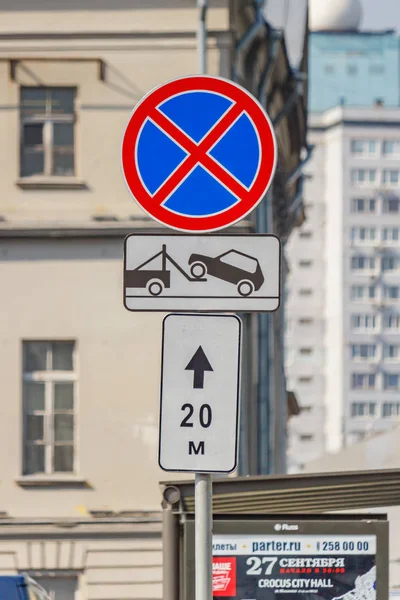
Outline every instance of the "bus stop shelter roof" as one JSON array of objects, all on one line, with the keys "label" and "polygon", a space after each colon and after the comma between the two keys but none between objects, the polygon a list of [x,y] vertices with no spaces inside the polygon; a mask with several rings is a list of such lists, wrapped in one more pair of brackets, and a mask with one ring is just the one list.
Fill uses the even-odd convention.
[{"label": "bus stop shelter roof", "polygon": [[[400,506],[400,469],[338,472],[332,473],[244,477],[226,477],[213,480],[213,512],[228,514],[264,514],[315,513],[395,506]],[[194,480],[191,481],[160,482],[163,498],[168,500],[176,512],[194,513]]]}]

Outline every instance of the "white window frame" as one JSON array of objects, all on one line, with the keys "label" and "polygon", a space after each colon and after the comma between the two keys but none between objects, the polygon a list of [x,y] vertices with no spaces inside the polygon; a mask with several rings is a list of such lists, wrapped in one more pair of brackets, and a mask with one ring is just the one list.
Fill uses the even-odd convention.
[{"label": "white window frame", "polygon": [[[383,349],[383,357],[386,362],[398,362],[400,357],[400,345],[398,344],[384,344]],[[389,350],[392,350],[390,349],[395,349],[395,350],[393,354],[395,355],[391,356]]]},{"label": "white window frame", "polygon": [[378,240],[378,232],[376,227],[362,226],[355,226],[351,228],[351,240],[353,244],[366,245],[376,245]]},{"label": "white window frame", "polygon": [[[39,342],[48,344],[46,360],[48,370],[43,371],[23,372],[22,377],[23,382],[38,382],[44,384],[44,410],[27,411],[24,402],[22,402],[23,434],[22,472],[24,477],[36,476],[67,476],[76,475],[77,471],[77,386],[78,379],[77,372],[77,343],[73,340],[24,340],[22,345]],[[57,443],[54,438],[54,383],[73,383],[73,410],[57,410],[57,414],[73,414],[73,441],[64,444],[73,447],[73,471],[57,471],[53,468],[54,460],[54,448]],[[26,473],[25,456],[25,447],[36,443],[25,440],[26,420],[28,415],[43,415],[43,439],[44,451],[44,471],[33,474]],[[68,342],[73,344],[73,370],[63,371],[59,370],[55,371],[49,369],[52,359],[51,343]]]},{"label": "white window frame", "polygon": [[[376,375],[373,373],[365,373],[353,372],[351,375],[351,390],[376,390]],[[362,382],[361,385],[354,385],[354,380],[358,377],[362,378]],[[369,379],[373,377],[373,385],[369,385]]]},{"label": "white window frame", "polygon": [[[376,315],[372,314],[357,313],[359,314],[351,314],[351,327],[353,331],[376,331],[377,327],[377,319]],[[359,327],[356,322],[357,320],[361,321]],[[369,327],[369,321],[371,320],[373,324]]]},{"label": "white window frame", "polygon": [[351,171],[351,182],[353,186],[358,187],[372,187],[377,185],[378,179],[378,174],[377,169],[371,168],[353,168]]},{"label": "white window frame", "polygon": [[[370,157],[373,156],[377,156],[378,152],[378,141],[374,139],[360,138],[353,138],[350,142],[350,151],[353,156],[366,156]],[[361,148],[359,151],[355,148],[357,144],[361,144]],[[376,149],[371,150],[371,145],[374,144]]]},{"label": "white window frame", "polygon": [[[382,240],[384,244],[391,245],[399,245],[400,241],[400,228],[398,227],[383,227],[382,232]],[[397,232],[397,237],[392,235],[396,230]]]},{"label": "white window frame", "polygon": [[[387,418],[400,417],[400,402],[384,402],[382,405],[382,416],[383,418]],[[393,412],[391,409],[390,414],[385,414],[385,407],[389,405],[392,409],[394,406],[395,410]]]},{"label": "white window frame", "polygon": [[[375,214],[377,211],[377,198],[369,198],[355,197],[351,199],[351,212],[357,214]],[[358,202],[363,202],[363,209],[359,210]],[[375,206],[372,211],[371,206]]]},{"label": "white window frame", "polygon": [[[75,125],[76,121],[75,107],[72,114],[51,114],[49,108],[51,103],[49,95],[47,95],[46,102],[46,113],[39,112],[35,115],[23,115],[21,111],[20,124],[20,152],[21,156],[20,171],[20,178],[25,179],[38,177],[51,178],[62,178],[67,180],[76,177],[76,129]],[[54,124],[62,124],[68,123],[73,125],[74,134],[73,145],[73,173],[66,175],[60,175],[53,173]],[[27,175],[23,173],[22,154],[24,146],[24,135],[25,125],[38,124],[43,125],[43,143],[44,165],[42,174]],[[58,88],[70,90],[74,95],[74,106],[76,95],[76,88],[72,86],[47,86],[45,90],[55,90]],[[23,90],[32,88],[35,86],[21,86],[21,104]]]},{"label": "white window frame", "polygon": [[[362,418],[362,419],[367,418],[372,418],[376,417],[377,409],[377,402],[362,402],[351,402],[351,418],[357,419]],[[364,407],[368,410],[363,414],[360,414],[361,412],[355,410],[356,407]],[[372,405],[374,408],[371,412],[371,407]]]},{"label": "white window frame", "polygon": [[[361,343],[356,344],[350,344],[350,353],[351,359],[355,361],[366,362],[371,362],[376,361],[377,357],[377,344]],[[367,356],[361,356],[361,347],[363,346],[368,347]],[[360,348],[358,354],[354,354],[352,350],[356,348]],[[375,351],[373,353],[372,350],[374,347]],[[370,352],[371,349],[371,354]]]},{"label": "white window frame", "polygon": [[[398,285],[384,285],[383,288],[383,298],[388,301],[391,302],[399,302],[400,300],[400,286]],[[387,290],[392,288],[398,290],[398,296],[394,297],[390,296],[387,294]]]},{"label": "white window frame", "polygon": [[[382,153],[384,156],[388,156],[399,157],[400,155],[400,140],[392,140],[388,139],[383,141],[382,146]],[[388,152],[386,148],[387,148],[387,144],[393,144],[398,147],[396,148],[398,149],[393,152]]]},{"label": "white window frame", "polygon": [[[394,195],[390,197],[384,197],[382,205],[382,212],[385,214],[399,214],[400,212],[400,198]],[[398,207],[398,210],[394,211],[390,211],[389,208],[389,203],[391,202],[396,202]]]},{"label": "white window frame", "polygon": [[[384,315],[383,320],[383,329],[387,331],[400,331],[400,315],[398,314],[387,314],[389,315]],[[391,327],[387,324],[389,320],[390,319],[395,319],[397,324],[396,327]]]},{"label": "white window frame", "polygon": [[[369,285],[355,284],[351,286],[350,293],[351,300],[355,302],[365,302],[374,301],[376,298],[377,287],[373,285]],[[355,295],[355,289],[363,290],[362,296]],[[374,289],[374,294],[372,297],[370,294],[370,290]]]},{"label": "white window frame", "polygon": [[[373,256],[357,255],[352,255],[350,262],[350,267],[352,271],[362,271],[370,273],[376,271],[376,258]],[[359,264],[363,262],[365,266],[353,266],[357,259]],[[373,266],[370,264],[373,263]]]},{"label": "white window frame", "polygon": [[[384,169],[382,172],[382,186],[389,187],[399,187],[400,185],[400,169],[396,169],[392,168],[390,169]],[[392,180],[392,175],[396,175],[396,176],[395,180]]]}]

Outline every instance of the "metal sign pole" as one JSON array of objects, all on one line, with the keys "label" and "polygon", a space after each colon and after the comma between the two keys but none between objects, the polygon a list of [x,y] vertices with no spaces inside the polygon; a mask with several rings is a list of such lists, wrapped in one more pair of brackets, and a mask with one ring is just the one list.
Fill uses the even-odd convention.
[{"label": "metal sign pole", "polygon": [[195,562],[196,600],[212,600],[212,478],[211,474],[203,474],[195,473]]},{"label": "metal sign pole", "polygon": [[[212,600],[212,489],[212,478],[211,474],[203,474],[195,473],[195,594],[196,600]],[[199,72],[204,75],[207,70],[207,51],[206,47],[207,41],[206,22],[207,0],[197,0],[199,11],[198,34],[198,58]]]}]

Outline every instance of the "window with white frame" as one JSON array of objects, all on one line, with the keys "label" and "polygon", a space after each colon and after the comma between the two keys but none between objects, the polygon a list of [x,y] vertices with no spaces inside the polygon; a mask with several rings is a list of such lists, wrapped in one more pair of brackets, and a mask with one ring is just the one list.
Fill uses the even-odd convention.
[{"label": "window with white frame", "polygon": [[377,201],[373,198],[353,198],[351,201],[351,209],[353,213],[375,213],[377,208]]},{"label": "window with white frame", "polygon": [[400,315],[396,314],[391,314],[387,315],[384,315],[383,320],[383,326],[385,330],[395,331],[399,331],[400,329]]},{"label": "window with white frame", "polygon": [[382,415],[384,418],[391,417],[395,417],[400,416],[400,403],[398,402],[384,402],[382,406]]},{"label": "window with white frame", "polygon": [[382,237],[383,241],[388,242],[393,242],[398,243],[399,239],[400,239],[399,232],[399,228],[397,227],[384,227],[382,233]]},{"label": "window with white frame", "polygon": [[377,233],[375,227],[352,227],[351,232],[351,239],[353,242],[362,243],[374,242],[377,238]]},{"label": "window with white frame", "polygon": [[383,143],[383,154],[386,156],[399,156],[400,154],[400,140],[385,140]]},{"label": "window with white frame", "polygon": [[353,314],[351,317],[351,326],[353,330],[372,331],[376,329],[376,316],[369,314]]},{"label": "window with white frame", "polygon": [[385,359],[390,360],[398,360],[400,356],[400,346],[397,344],[385,344],[383,350],[383,355]]},{"label": "window with white frame", "polygon": [[369,139],[363,139],[355,139],[351,140],[351,145],[350,143],[351,150],[351,154],[359,156],[367,156],[376,155],[377,151],[377,141]]},{"label": "window with white frame", "polygon": [[355,402],[351,404],[351,417],[370,417],[376,415],[376,403],[372,402]]},{"label": "window with white frame", "polygon": [[377,180],[377,173],[376,169],[351,169],[351,180],[353,185],[362,186],[374,185]]},{"label": "window with white frame", "polygon": [[392,197],[384,198],[383,203],[383,212],[386,213],[396,213],[400,212],[400,198],[393,196]]},{"label": "window with white frame", "polygon": [[77,378],[74,341],[23,341],[23,475],[65,473],[74,472],[74,458],[76,387]]},{"label": "window with white frame", "polygon": [[396,300],[400,299],[400,287],[398,286],[393,286],[385,285],[383,288],[383,294],[385,299]]},{"label": "window with white frame", "polygon": [[370,271],[375,269],[375,257],[356,255],[351,258],[351,270],[365,270]]},{"label": "window with white frame", "polygon": [[399,389],[400,380],[400,376],[398,374],[390,373],[384,373],[384,377],[383,386],[385,390],[390,390],[395,391]]},{"label": "window with white frame", "polygon": [[375,344],[352,344],[350,348],[351,350],[351,354],[352,358],[365,360],[372,359],[376,357],[376,351],[377,349]]},{"label": "window with white frame", "polygon": [[376,297],[376,286],[360,285],[352,285],[350,291],[351,299],[355,301],[365,301],[373,299]]},{"label": "window with white frame", "polygon": [[52,88],[44,87],[22,87],[20,93],[21,117],[20,157],[21,155],[20,173],[21,177],[42,176],[64,176],[69,177],[75,175],[75,134],[74,130],[75,118],[75,88],[56,87]]},{"label": "window with white frame", "polygon": [[385,169],[384,171],[383,169],[382,179],[382,183],[386,185],[392,185],[396,186],[399,185],[400,181],[400,170],[396,169]]},{"label": "window with white frame", "polygon": [[375,374],[361,373],[353,373],[351,377],[351,385],[352,389],[364,389],[368,390],[375,389],[376,383],[376,378]]},{"label": "window with white frame", "polygon": [[394,271],[398,271],[400,267],[400,257],[396,256],[386,256],[382,258],[382,270],[388,272]]}]

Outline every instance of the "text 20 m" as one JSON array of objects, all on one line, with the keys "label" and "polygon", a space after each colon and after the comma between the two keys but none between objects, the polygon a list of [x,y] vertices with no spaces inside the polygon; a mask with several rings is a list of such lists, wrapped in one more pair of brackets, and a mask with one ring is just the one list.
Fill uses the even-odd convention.
[{"label": "text 20 m", "polygon": [[[206,428],[210,427],[212,420],[212,410],[209,404],[204,404],[200,407],[198,416],[201,427]],[[191,403],[186,403],[181,407],[181,411],[185,411],[187,413],[181,422],[180,427],[193,427],[194,425],[191,420],[193,416],[194,412],[194,407]]]}]

